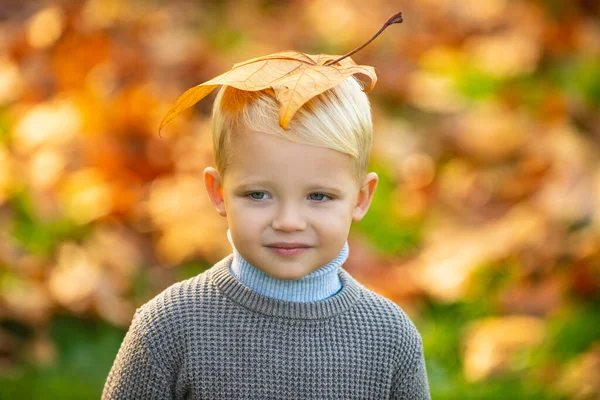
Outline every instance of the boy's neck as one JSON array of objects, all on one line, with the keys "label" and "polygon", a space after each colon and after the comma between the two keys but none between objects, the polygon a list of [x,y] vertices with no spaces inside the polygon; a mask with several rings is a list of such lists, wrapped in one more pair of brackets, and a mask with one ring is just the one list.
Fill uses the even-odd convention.
[{"label": "boy's neck", "polygon": [[229,229],[227,235],[232,246],[234,255],[231,267],[231,274],[247,287],[260,294],[286,301],[301,302],[316,302],[334,296],[342,287],[338,272],[342,265],[347,259],[349,252],[347,241],[339,254],[329,263],[299,279],[293,280],[284,280],[272,277],[247,262],[237,251],[233,243]]}]

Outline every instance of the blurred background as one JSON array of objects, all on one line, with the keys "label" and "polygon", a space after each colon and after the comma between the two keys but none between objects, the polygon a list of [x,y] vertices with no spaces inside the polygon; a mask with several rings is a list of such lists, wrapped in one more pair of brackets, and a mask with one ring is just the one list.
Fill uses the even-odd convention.
[{"label": "blurred background", "polygon": [[390,15],[402,10],[406,22],[389,27],[377,40],[352,57],[357,63],[376,66],[380,80],[370,94],[375,128],[372,168],[382,179],[368,216],[352,228],[347,268],[360,282],[404,307],[422,333],[433,399],[600,399],[600,6],[596,0],[424,0],[172,1],[144,0],[33,1],[0,1],[0,399],[97,399],[135,309],[172,283],[198,274],[232,251],[226,238],[226,223],[211,207],[202,184],[201,171],[212,162],[209,117],[214,94],[171,122],[159,137],[156,130],[162,118],[180,93],[227,70],[238,61],[290,49],[311,53],[344,54],[370,38]]}]

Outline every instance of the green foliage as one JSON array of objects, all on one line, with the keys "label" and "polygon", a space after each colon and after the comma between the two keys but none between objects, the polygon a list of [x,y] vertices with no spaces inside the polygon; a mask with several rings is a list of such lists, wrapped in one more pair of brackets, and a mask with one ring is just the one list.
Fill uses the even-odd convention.
[{"label": "green foliage", "polygon": [[532,400],[558,400],[564,398],[551,393],[547,389],[531,384],[521,377],[517,377],[488,380],[483,382],[471,383],[459,378],[452,382],[446,386],[434,386],[431,394],[433,399],[448,400],[460,400],[464,399],[483,400],[511,399]]},{"label": "green foliage", "polygon": [[518,282],[519,276],[519,265],[516,260],[512,259],[496,263],[491,263],[479,266],[474,272],[471,277],[472,284],[470,284],[466,298],[473,300],[472,306],[484,309],[481,317],[496,313],[494,302],[497,294],[502,290]]},{"label": "green foliage", "polygon": [[34,209],[31,203],[31,197],[28,191],[24,190],[14,195],[10,202],[15,214],[12,236],[17,241],[27,250],[35,254],[46,256],[50,256],[58,244],[68,239],[77,240],[85,236],[88,232],[92,231],[93,227],[88,225],[80,226],[65,218],[49,221],[43,221],[35,214]]},{"label": "green foliage", "polygon": [[398,254],[405,253],[415,248],[418,244],[420,240],[421,226],[421,222],[417,220],[401,220],[397,217],[390,214],[391,206],[395,200],[394,195],[395,183],[382,165],[372,164],[370,171],[376,172],[379,177],[379,181],[377,189],[368,212],[362,221],[352,226],[352,230],[359,232],[364,236],[382,252],[390,254]]},{"label": "green foliage", "polygon": [[132,285],[133,291],[133,297],[135,300],[135,304],[141,304],[145,302],[152,297],[153,293],[153,287],[150,281],[149,275],[144,271],[140,271],[134,276]]},{"label": "green foliage", "polygon": [[9,126],[7,113],[3,107],[0,107],[0,143],[8,143],[10,138],[9,131]]},{"label": "green foliage", "polygon": [[58,362],[50,367],[35,366],[28,363],[21,364],[0,379],[0,399],[50,399],[83,400],[99,398],[104,383],[124,335],[123,331],[96,319],[81,319],[69,316],[55,317],[51,325],[51,336],[57,347]]},{"label": "green foliage", "polygon": [[457,90],[467,98],[472,100],[476,100],[494,96],[501,86],[501,81],[488,74],[482,72],[475,69],[467,69],[458,75],[456,79]]},{"label": "green foliage", "polygon": [[227,4],[220,2],[212,2],[207,5],[209,18],[202,18],[198,23],[198,27],[202,35],[214,49],[221,51],[232,51],[246,43],[248,36],[234,24],[224,24],[219,22],[226,18],[227,8]]},{"label": "green foliage", "polygon": [[179,281],[188,279],[200,274],[213,265],[202,264],[197,262],[188,262],[181,265],[177,267],[178,279]]},{"label": "green foliage", "polygon": [[547,358],[553,358],[562,363],[589,349],[594,342],[600,341],[600,306],[596,304],[575,303],[566,307],[557,315],[550,319],[548,327],[548,339],[541,351],[545,354]]},{"label": "green foliage", "polygon": [[[428,303],[423,318],[418,325],[419,330],[422,336],[432,397],[436,399],[540,399],[557,400],[563,398],[532,378],[528,380],[528,376],[532,371],[530,365],[540,365],[539,358],[525,363],[526,367],[523,374],[508,374],[501,377],[488,379],[480,382],[470,382],[465,379],[462,370],[462,358],[461,349],[464,330],[469,323],[486,316],[493,315],[495,310],[485,307],[490,303],[474,300],[454,303],[450,304]],[[558,346],[565,346],[561,342]]]},{"label": "green foliage", "polygon": [[210,39],[210,43],[214,48],[225,49],[234,49],[238,47],[242,46],[245,40],[245,36],[238,30],[231,28],[223,27],[219,27],[215,29],[214,34],[208,36]]},{"label": "green foliage", "polygon": [[557,65],[556,79],[570,97],[578,101],[581,101],[593,107],[600,107],[600,62],[597,57],[582,57]]}]

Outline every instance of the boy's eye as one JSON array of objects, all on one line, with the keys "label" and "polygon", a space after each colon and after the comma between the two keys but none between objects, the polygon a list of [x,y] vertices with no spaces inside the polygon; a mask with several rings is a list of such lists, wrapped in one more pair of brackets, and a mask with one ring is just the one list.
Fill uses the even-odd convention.
[{"label": "boy's eye", "polygon": [[262,200],[266,198],[267,196],[268,195],[264,192],[252,192],[248,195],[254,200]]},{"label": "boy's eye", "polygon": [[330,198],[330,197],[323,193],[311,193],[309,196],[310,200],[317,201],[323,201]]}]

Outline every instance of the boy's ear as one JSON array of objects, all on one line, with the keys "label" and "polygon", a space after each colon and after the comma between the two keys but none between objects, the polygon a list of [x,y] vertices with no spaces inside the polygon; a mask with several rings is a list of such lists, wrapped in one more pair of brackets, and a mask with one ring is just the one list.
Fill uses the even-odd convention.
[{"label": "boy's ear", "polygon": [[215,168],[211,167],[207,167],[203,173],[204,183],[209,197],[218,214],[224,217],[226,216],[226,211],[223,193],[222,181],[220,176],[218,172]]},{"label": "boy's ear", "polygon": [[352,221],[357,222],[361,220],[365,215],[369,208],[378,183],[378,175],[374,172],[369,172],[366,176],[362,183],[358,196],[357,202],[354,208],[352,215]]}]

